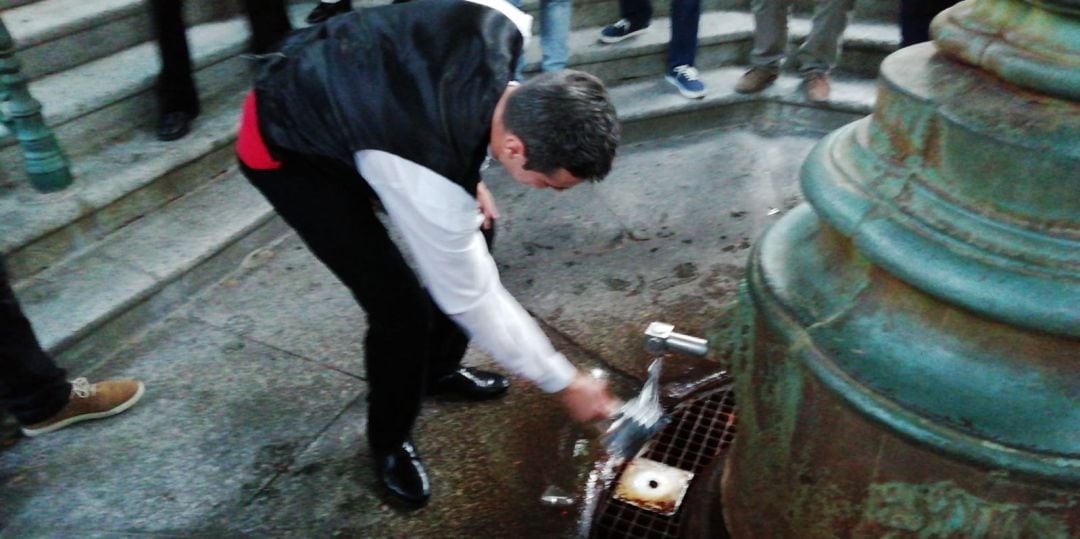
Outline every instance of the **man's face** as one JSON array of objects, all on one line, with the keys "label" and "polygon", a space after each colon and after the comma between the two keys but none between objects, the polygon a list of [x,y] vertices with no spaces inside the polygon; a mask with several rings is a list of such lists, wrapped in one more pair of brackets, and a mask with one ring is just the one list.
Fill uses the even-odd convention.
[{"label": "man's face", "polygon": [[560,168],[549,174],[544,174],[540,172],[526,169],[527,156],[525,146],[519,138],[510,133],[503,137],[493,136],[491,152],[495,158],[517,182],[530,187],[541,189],[549,188],[558,191],[563,191],[581,183],[581,179],[575,177],[567,170]]},{"label": "man's face", "polygon": [[525,156],[525,146],[520,139],[512,135],[502,140],[494,153],[496,159],[509,174],[520,184],[539,189],[553,189],[557,191],[563,191],[581,183],[581,178],[576,178],[565,169],[558,169],[550,175],[525,169],[525,164],[527,160]]},{"label": "man's face", "polygon": [[546,174],[521,168],[514,170],[508,168],[508,171],[515,180],[521,184],[535,188],[542,189],[550,188],[559,191],[563,191],[579,184],[582,180],[575,177],[566,170],[561,168],[550,174]]}]

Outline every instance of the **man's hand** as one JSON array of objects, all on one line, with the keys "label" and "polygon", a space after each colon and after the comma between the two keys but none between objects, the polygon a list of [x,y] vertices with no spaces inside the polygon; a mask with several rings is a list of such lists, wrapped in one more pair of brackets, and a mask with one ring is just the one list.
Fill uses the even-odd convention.
[{"label": "man's hand", "polygon": [[490,228],[493,220],[501,217],[497,209],[492,195],[483,182],[479,182],[477,186],[477,198],[479,210],[484,216],[482,228],[486,230]]},{"label": "man's hand", "polygon": [[598,380],[579,371],[572,382],[568,386],[558,393],[569,414],[575,421],[584,422],[605,419],[611,416],[618,407],[618,403],[608,390],[606,381]]}]

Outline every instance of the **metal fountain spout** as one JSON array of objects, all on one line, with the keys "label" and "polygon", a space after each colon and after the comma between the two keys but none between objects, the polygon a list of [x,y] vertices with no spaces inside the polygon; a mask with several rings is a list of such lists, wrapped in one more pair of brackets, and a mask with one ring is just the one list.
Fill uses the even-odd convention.
[{"label": "metal fountain spout", "polygon": [[708,343],[705,339],[676,333],[673,325],[662,322],[652,322],[647,328],[645,332],[646,337],[645,348],[650,354],[659,355],[669,351],[674,351],[690,355],[702,357],[708,353]]},{"label": "metal fountain spout", "polygon": [[646,330],[645,348],[654,358],[648,370],[648,376],[639,394],[626,402],[613,414],[611,423],[602,437],[602,443],[610,456],[627,459],[633,456],[652,435],[659,431],[665,422],[664,410],[660,403],[660,393],[659,382],[664,354],[671,350],[693,355],[704,356],[707,352],[707,340],[676,333],[673,325],[660,322],[652,322]]}]

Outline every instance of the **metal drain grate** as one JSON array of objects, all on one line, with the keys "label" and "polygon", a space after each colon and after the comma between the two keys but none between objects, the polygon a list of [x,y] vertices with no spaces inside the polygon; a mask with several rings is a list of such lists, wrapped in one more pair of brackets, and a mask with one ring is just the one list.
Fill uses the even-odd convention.
[{"label": "metal drain grate", "polygon": [[[733,386],[727,383],[724,387],[692,396],[675,406],[670,415],[672,420],[656,437],[647,444],[640,456],[697,474],[728,449],[735,437],[735,404]],[[665,516],[612,499],[609,492],[604,494],[597,505],[590,536],[596,539],[678,537],[684,511],[681,509],[671,516]]]}]

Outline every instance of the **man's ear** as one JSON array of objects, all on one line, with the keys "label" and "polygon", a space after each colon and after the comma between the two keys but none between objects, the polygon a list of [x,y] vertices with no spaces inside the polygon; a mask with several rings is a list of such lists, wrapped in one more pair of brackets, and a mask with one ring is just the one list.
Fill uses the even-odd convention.
[{"label": "man's ear", "polygon": [[512,134],[506,134],[500,151],[504,152],[504,156],[509,159],[519,159],[524,161],[525,157],[525,147],[520,138]]}]

